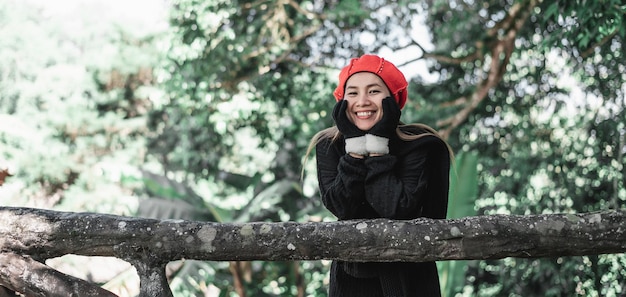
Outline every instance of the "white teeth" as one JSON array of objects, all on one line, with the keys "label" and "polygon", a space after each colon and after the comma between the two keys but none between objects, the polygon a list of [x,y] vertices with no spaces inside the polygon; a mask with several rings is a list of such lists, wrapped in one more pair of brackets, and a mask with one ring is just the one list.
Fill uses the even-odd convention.
[{"label": "white teeth", "polygon": [[356,115],[360,117],[365,117],[373,115],[374,113],[370,111],[367,111],[363,112],[357,112]]}]

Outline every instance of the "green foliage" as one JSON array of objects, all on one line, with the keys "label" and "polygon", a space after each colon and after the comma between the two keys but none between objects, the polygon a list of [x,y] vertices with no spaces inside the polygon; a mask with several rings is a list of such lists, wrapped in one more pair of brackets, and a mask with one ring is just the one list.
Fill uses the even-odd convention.
[{"label": "green foliage", "polygon": [[[447,218],[451,219],[472,216],[476,215],[475,205],[478,192],[478,176],[477,171],[478,153],[463,152],[455,157],[455,162],[450,174],[450,188]],[[462,291],[464,285],[467,265],[467,261],[446,261],[437,263],[439,268],[440,280],[444,289],[443,296],[454,296],[456,292]]]},{"label": "green foliage", "polygon": [[[150,68],[159,59],[149,41],[151,36],[142,35],[144,27],[137,24],[130,29],[110,28],[111,22],[119,21],[119,16],[101,11],[97,2],[88,7],[76,2],[68,2],[62,10],[53,6],[21,1],[6,1],[0,6],[3,29],[0,33],[2,57],[0,87],[0,109],[2,120],[0,127],[0,166],[8,166],[15,175],[15,183],[11,183],[2,198],[3,204],[12,204],[17,199],[20,204],[41,207],[55,207],[68,210],[110,212],[122,214],[131,214],[135,204],[128,190],[118,185],[120,173],[131,172],[144,161],[142,151],[145,144],[142,134],[146,132],[145,117],[150,104],[145,93],[139,94],[151,85],[151,74],[141,69]],[[93,22],[91,18],[94,13],[100,13],[99,22]]]},{"label": "green foliage", "polygon": [[[258,2],[245,5],[229,2],[208,2],[178,1],[172,13],[172,25],[177,31],[169,43],[168,62],[162,69],[167,72],[165,85],[170,100],[152,111],[150,127],[158,133],[148,143],[149,152],[159,158],[168,172],[185,175],[190,181],[215,184],[206,200],[230,211],[219,217],[227,221],[274,221],[322,219],[329,215],[321,206],[319,200],[305,197],[299,181],[301,162],[308,141],[315,132],[329,125],[324,109],[332,103],[327,70],[296,62],[308,49],[303,36],[313,33],[309,27],[319,25],[320,20],[297,11],[295,7],[274,2]],[[246,290],[253,296],[280,295],[300,287],[321,292],[325,290],[319,283],[309,285],[313,279],[325,274],[326,265],[306,264],[310,269],[305,273],[300,269],[295,279],[305,279],[304,286],[289,276],[294,267],[305,265],[297,263],[254,262],[250,267],[255,277],[244,282]],[[216,282],[223,295],[235,289],[232,283]],[[221,266],[212,276],[228,275],[228,267]]]},{"label": "green foliage", "polygon": [[[611,29],[612,24],[623,24],[624,14],[610,1],[573,1],[543,2],[532,8],[532,1],[517,1],[510,5],[500,1],[488,1],[477,5],[451,6],[441,5],[430,7],[429,24],[439,51],[452,53],[452,57],[461,58],[476,53],[476,41],[493,42],[485,37],[485,32],[505,18],[506,12],[515,5],[532,12],[516,37],[515,48],[502,81],[475,110],[450,140],[455,146],[457,142],[463,151],[480,151],[478,166],[479,190],[477,205],[479,214],[526,214],[591,211],[622,208],[626,197],[624,187],[625,135],[624,86],[626,78],[623,74],[624,60],[620,58],[624,47],[623,34]],[[612,255],[605,257],[567,257],[535,260],[517,259],[469,262],[466,287],[458,294],[478,296],[616,296],[614,286],[621,287],[624,274],[621,264],[624,255]],[[414,89],[426,90],[430,102],[446,102],[469,95],[475,90],[475,83],[490,57],[471,63],[437,63],[432,69],[441,74],[436,84],[418,85]],[[466,15],[474,15],[479,25],[459,34],[455,27],[469,22]],[[456,113],[462,106],[445,105],[448,111],[427,111],[436,115]]]},{"label": "green foliage", "polygon": [[572,44],[583,52],[597,44],[602,43],[605,38],[610,38],[615,35],[626,37],[626,5],[621,0],[593,1],[585,1],[578,0],[574,1],[555,1],[545,5],[543,16],[546,27],[556,29],[560,34],[554,36],[546,40],[551,46],[567,41],[564,45]]},{"label": "green foliage", "polygon": [[[22,206],[131,215],[137,211],[138,198],[130,188],[120,184],[120,176],[138,174],[138,169],[147,164],[145,141],[147,110],[151,108],[151,99],[157,99],[151,69],[160,58],[153,42],[159,31],[154,22],[143,23],[135,17],[124,13],[121,6],[111,5],[111,1],[90,1],[88,5],[80,1],[47,2],[10,0],[0,3],[0,149],[0,168],[8,168],[12,175],[0,189],[0,204]],[[89,269],[83,265],[80,270]]]},{"label": "green foliage", "polygon": [[328,11],[327,14],[331,20],[336,21],[340,27],[356,27],[360,25],[369,16],[369,12],[361,7],[361,1],[355,0],[348,0],[346,1],[341,1],[333,8]]},{"label": "green foliage", "polygon": [[[440,128],[441,121],[464,110],[462,102],[481,88],[492,61],[491,49],[509,34],[516,34],[513,49],[500,81],[448,137],[460,164],[452,178],[450,217],[478,214],[524,214],[591,211],[622,207],[626,199],[626,164],[625,59],[625,7],[622,1],[220,1],[177,0],[171,3],[169,31],[164,34],[152,25],[137,23],[139,16],[120,21],[105,3],[95,2],[56,9],[29,1],[3,1],[0,6],[0,170],[8,167],[12,175],[0,189],[0,203],[167,218],[183,218],[232,222],[255,221],[318,221],[335,219],[319,203],[313,162],[301,164],[311,135],[332,124],[328,112],[334,103],[332,94],[338,69],[348,58],[368,52],[385,53],[411,75],[409,102],[403,112],[404,122],[421,122]],[[500,296],[618,296],[624,287],[626,259],[622,254],[597,256],[467,262],[466,276],[447,279],[466,281],[461,284],[446,283],[447,295]],[[240,264],[243,288],[250,296],[295,296],[299,289],[307,296],[325,296],[328,261],[287,263],[254,261]],[[175,262],[172,287],[177,296],[195,296],[214,288],[224,297],[236,294],[231,263]],[[519,10],[528,14],[516,31],[506,20]],[[422,21],[431,35],[432,47],[414,33]],[[416,70],[411,58],[427,62],[428,69]],[[303,181],[299,180],[302,166],[307,170]],[[456,273],[465,269],[457,264]]]}]

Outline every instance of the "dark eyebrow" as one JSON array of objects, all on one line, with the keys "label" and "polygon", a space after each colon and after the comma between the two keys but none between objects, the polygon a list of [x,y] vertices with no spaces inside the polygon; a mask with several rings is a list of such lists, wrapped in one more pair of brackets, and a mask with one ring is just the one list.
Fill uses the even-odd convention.
[{"label": "dark eyebrow", "polygon": [[[383,87],[379,84],[377,83],[373,83],[368,85],[367,84],[366,88],[377,87]],[[355,86],[347,86],[346,89],[353,88],[358,88]]]}]

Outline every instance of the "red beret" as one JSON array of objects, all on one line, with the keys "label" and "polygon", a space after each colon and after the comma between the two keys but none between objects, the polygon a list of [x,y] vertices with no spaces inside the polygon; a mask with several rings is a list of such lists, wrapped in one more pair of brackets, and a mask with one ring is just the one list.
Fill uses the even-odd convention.
[{"label": "red beret", "polygon": [[350,64],[344,67],[340,72],[338,85],[333,94],[338,102],[344,98],[345,84],[351,75],[360,72],[369,72],[378,75],[384,82],[401,109],[404,107],[408,96],[407,89],[408,84],[406,79],[402,72],[394,65],[390,62],[376,55],[364,55],[360,57],[351,59]]}]

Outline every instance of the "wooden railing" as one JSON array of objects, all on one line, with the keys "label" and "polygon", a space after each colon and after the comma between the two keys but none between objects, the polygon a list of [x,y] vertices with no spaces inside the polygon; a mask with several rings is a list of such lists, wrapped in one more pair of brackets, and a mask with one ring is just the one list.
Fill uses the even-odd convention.
[{"label": "wooden railing", "polygon": [[421,219],[402,221],[384,219],[302,223],[290,222],[256,222],[237,224],[177,220],[159,220],[91,213],[75,213],[29,208],[0,207],[0,285],[28,296],[116,296],[95,284],[58,272],[43,263],[47,259],[72,254],[88,256],[112,256],[128,261],[136,268],[140,279],[140,296],[172,296],[165,274],[165,266],[168,262],[184,258],[189,259],[217,261],[258,260],[310,260],[333,259],[352,261],[431,261],[473,259],[499,259],[507,257],[537,258],[542,257],[621,253],[626,251],[626,211],[610,211],[593,213],[534,215],[525,216],[505,215],[478,216],[446,220]]}]

